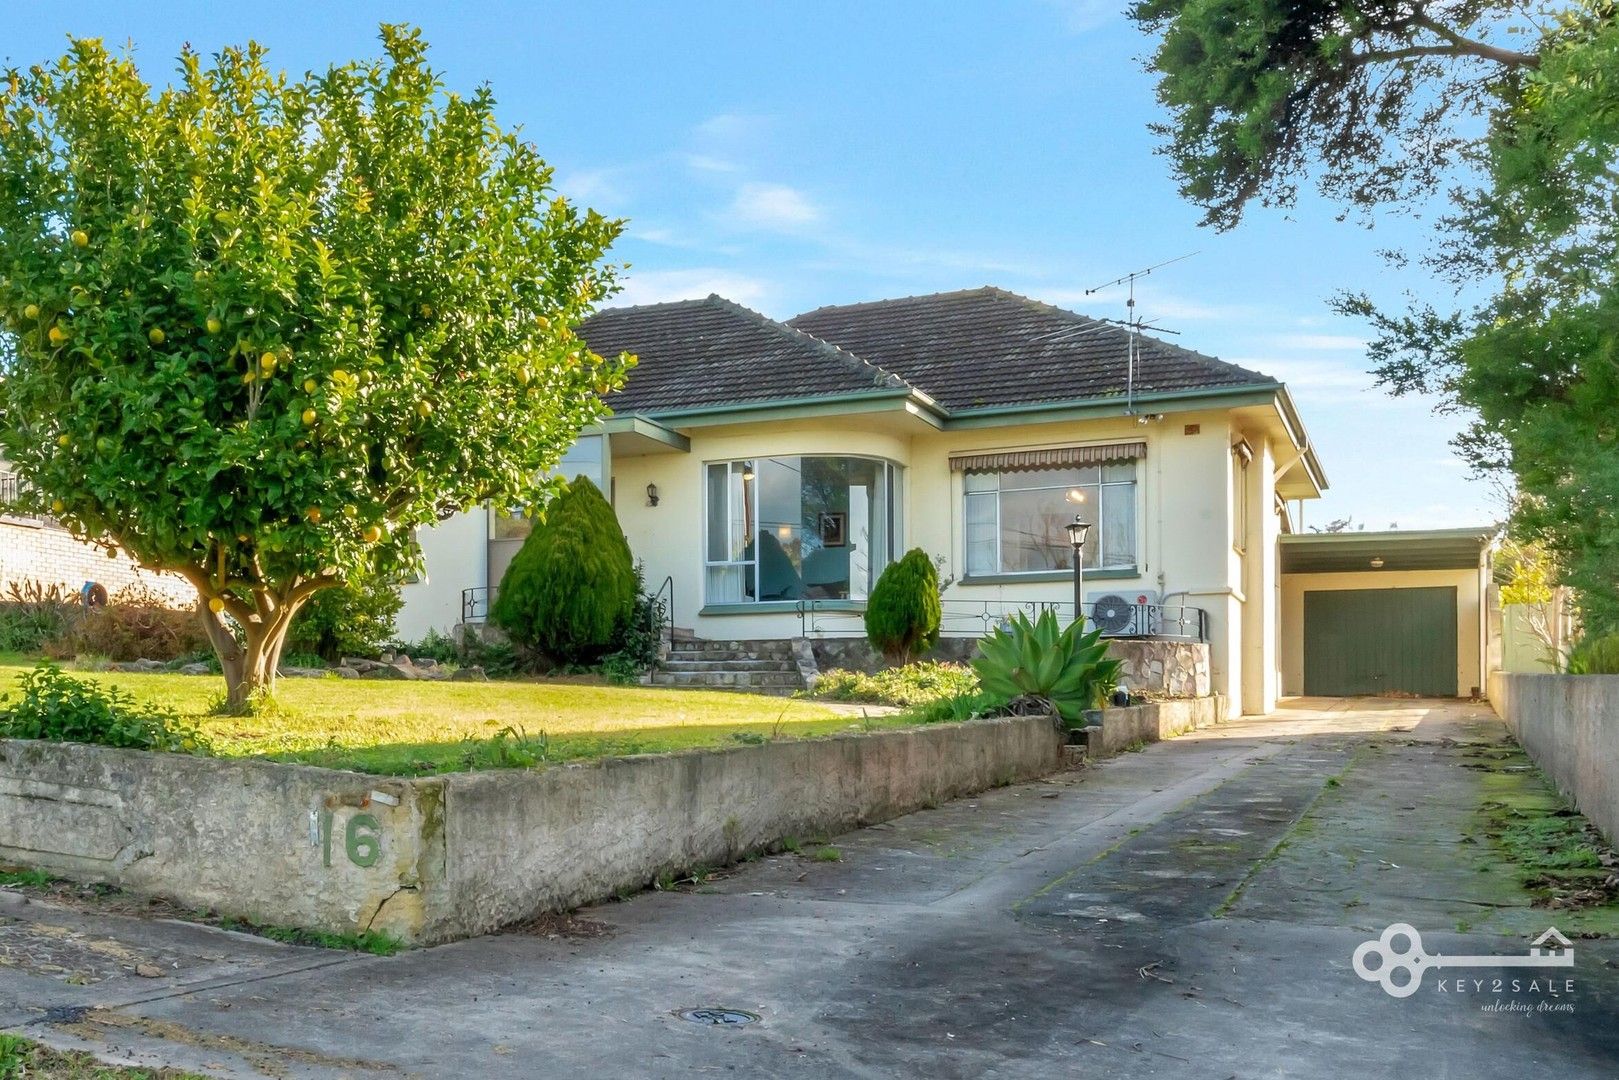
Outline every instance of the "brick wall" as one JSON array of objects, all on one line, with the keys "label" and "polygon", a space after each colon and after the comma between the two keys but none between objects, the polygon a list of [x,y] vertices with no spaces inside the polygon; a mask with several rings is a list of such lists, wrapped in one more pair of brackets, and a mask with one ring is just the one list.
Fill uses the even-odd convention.
[{"label": "brick wall", "polygon": [[0,600],[8,595],[12,585],[32,581],[47,585],[56,584],[76,594],[86,581],[100,582],[111,595],[126,586],[138,583],[170,600],[175,607],[190,607],[196,604],[196,589],[176,575],[145,570],[124,554],[109,559],[105,549],[76,540],[65,530],[36,519],[0,517]]}]

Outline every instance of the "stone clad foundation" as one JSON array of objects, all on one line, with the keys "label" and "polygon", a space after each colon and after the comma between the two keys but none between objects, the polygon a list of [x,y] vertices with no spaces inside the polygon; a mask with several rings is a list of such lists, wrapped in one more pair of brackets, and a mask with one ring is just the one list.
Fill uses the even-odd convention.
[{"label": "stone clad foundation", "polygon": [[727,862],[785,839],[835,833],[996,786],[1049,774],[1062,766],[1065,734],[1050,717],[1019,717],[710,750],[636,756],[548,768],[400,779],[251,760],[212,759],[64,744],[0,739],[0,859],[262,922],[343,932],[383,930],[426,945],[485,932],[545,911],[562,910],[644,885],[665,873]]},{"label": "stone clad foundation", "polygon": [[[1108,655],[1121,661],[1121,684],[1134,692],[1177,697],[1206,697],[1211,693],[1210,656],[1208,643],[1168,639],[1108,638]],[[840,669],[872,673],[884,666],[881,657],[864,638],[800,638],[811,652],[818,671]],[[976,654],[977,638],[942,638],[926,659],[966,663]]]}]

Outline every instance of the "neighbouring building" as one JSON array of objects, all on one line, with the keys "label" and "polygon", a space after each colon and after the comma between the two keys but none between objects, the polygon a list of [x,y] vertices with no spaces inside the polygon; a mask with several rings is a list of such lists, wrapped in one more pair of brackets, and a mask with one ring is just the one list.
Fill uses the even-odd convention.
[{"label": "neighbouring building", "polygon": [[[944,595],[945,635],[974,638],[1010,612],[1050,607],[1073,617],[1073,556],[1065,526],[1079,516],[1093,524],[1083,559],[1087,613],[1123,632],[1206,639],[1213,685],[1234,712],[1267,712],[1283,689],[1280,537],[1292,531],[1288,501],[1317,498],[1328,484],[1286,387],[1268,376],[1142,335],[1133,346],[1127,329],[993,288],[819,309],[780,323],[719,297],[601,311],[580,328],[594,351],[639,355],[626,389],[609,399],[616,415],[582,435],[562,468],[592,477],[609,496],[650,587],[672,592],[674,624],[705,640],[778,639],[857,634],[866,596],[885,565],[910,548],[923,548],[951,582]],[[524,521],[492,508],[459,516],[420,536],[428,568],[423,580],[403,587],[402,637],[478,619],[527,529]]]},{"label": "neighbouring building", "polygon": [[25,590],[32,585],[53,588],[76,597],[87,583],[101,584],[110,595],[130,587],[148,590],[176,607],[196,604],[196,590],[180,576],[144,569],[120,551],[109,559],[106,548],[78,540],[51,517],[17,513],[11,507],[18,495],[18,478],[0,458],[0,604],[11,598],[14,590]]}]

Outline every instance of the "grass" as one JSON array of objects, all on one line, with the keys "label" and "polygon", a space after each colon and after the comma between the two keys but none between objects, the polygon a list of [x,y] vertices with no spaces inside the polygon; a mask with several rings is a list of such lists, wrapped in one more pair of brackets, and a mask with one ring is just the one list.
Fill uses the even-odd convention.
[{"label": "grass", "polygon": [[900,706],[920,705],[976,693],[979,687],[977,676],[967,665],[946,662],[926,661],[882,670],[873,674],[837,669],[822,672],[811,696],[823,699]]},{"label": "grass", "polygon": [[54,876],[44,871],[28,869],[15,869],[0,867],[0,887],[44,888],[56,880]]},{"label": "grass", "polygon": [[[577,679],[472,683],[285,679],[278,681],[275,708],[253,716],[222,716],[210,711],[224,689],[219,677],[75,671],[74,676],[127,690],[140,702],[169,707],[199,724],[218,756],[250,756],[386,775],[411,775],[501,767],[524,767],[608,756],[721,746],[786,737],[818,736],[859,728],[907,726],[922,718],[907,715],[873,718],[861,723],[812,701],[727,692],[612,685]],[[0,656],[0,695],[12,691],[34,661],[14,655]]]},{"label": "grass", "polygon": [[171,1069],[151,1069],[110,1066],[99,1063],[92,1056],[79,1052],[60,1052],[14,1035],[0,1034],[0,1080],[204,1080],[194,1074]]},{"label": "grass", "polygon": [[383,931],[367,931],[356,933],[334,933],[304,928],[254,924],[244,920],[226,918],[219,923],[225,929],[253,934],[288,944],[367,953],[382,956],[392,956],[406,948],[406,944],[402,939]]}]

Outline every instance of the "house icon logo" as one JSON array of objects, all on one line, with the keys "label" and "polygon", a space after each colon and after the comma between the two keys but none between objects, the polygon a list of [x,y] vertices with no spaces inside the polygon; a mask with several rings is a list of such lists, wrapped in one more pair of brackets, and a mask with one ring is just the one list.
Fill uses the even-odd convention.
[{"label": "house icon logo", "polygon": [[1534,940],[1529,955],[1556,958],[1566,954],[1569,958],[1569,964],[1572,965],[1572,942],[1554,927],[1547,930]]},{"label": "house icon logo", "polygon": [[1527,953],[1514,955],[1456,955],[1430,954],[1424,949],[1419,932],[1411,924],[1397,923],[1388,926],[1376,940],[1364,942],[1353,953],[1352,965],[1357,975],[1365,981],[1380,983],[1386,993],[1395,998],[1409,997],[1419,989],[1424,975],[1430,969],[1453,968],[1572,968],[1574,964],[1572,943],[1553,926],[1533,940]]}]

